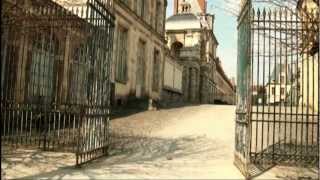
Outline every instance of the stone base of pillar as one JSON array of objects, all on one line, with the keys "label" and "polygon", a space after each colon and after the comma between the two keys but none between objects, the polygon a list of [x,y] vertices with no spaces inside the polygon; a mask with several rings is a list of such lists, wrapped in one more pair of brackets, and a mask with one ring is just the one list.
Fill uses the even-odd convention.
[{"label": "stone base of pillar", "polygon": [[154,103],[154,100],[150,98],[149,97],[148,107],[148,111],[152,111],[157,110],[157,108]]}]

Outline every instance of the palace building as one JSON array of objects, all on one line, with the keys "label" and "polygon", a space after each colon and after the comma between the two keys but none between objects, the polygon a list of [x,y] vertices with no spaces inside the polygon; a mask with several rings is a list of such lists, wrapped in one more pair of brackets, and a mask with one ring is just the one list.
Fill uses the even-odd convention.
[{"label": "palace building", "polygon": [[[207,13],[207,2],[204,0],[174,0],[174,12],[173,16],[169,17],[166,22],[166,33],[167,43],[173,55],[178,58],[179,63],[183,66],[183,89],[184,99],[186,102],[197,103],[214,103],[216,99],[217,90],[222,88],[217,88],[217,81],[225,81],[229,83],[219,83],[225,85],[230,86],[231,92],[230,96],[234,95],[234,89],[229,79],[225,76],[216,53],[219,44],[214,33],[214,21],[215,15]],[[223,91],[219,91],[222,96],[229,96],[229,94],[224,94]]]},{"label": "palace building", "polygon": [[138,103],[138,102],[148,106],[150,100],[158,101],[160,98],[162,86],[162,75],[165,56],[165,29],[164,31],[167,1],[165,0],[117,0],[114,5],[116,19],[115,28],[115,34],[114,38],[115,42],[113,54],[112,90],[111,102],[115,106],[127,105],[130,100],[134,104]]}]

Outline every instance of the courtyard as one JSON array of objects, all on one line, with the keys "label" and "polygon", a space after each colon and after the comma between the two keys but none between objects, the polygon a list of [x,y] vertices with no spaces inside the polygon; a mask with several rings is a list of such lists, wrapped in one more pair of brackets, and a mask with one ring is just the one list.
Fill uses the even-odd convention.
[{"label": "courtyard", "polygon": [[[118,118],[111,121],[112,139],[109,155],[89,163],[79,168],[74,166],[74,154],[19,149],[15,151],[6,152],[6,156],[2,158],[1,164],[8,179],[120,179],[231,179],[245,179],[233,164],[235,110],[235,106],[201,105],[142,112],[122,118]],[[317,179],[318,170],[315,168],[301,168],[293,167],[277,166],[255,178],[256,179]]]}]

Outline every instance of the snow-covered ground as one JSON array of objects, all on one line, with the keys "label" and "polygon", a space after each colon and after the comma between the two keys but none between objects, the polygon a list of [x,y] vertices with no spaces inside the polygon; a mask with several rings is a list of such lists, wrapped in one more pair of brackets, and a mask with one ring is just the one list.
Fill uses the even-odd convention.
[{"label": "snow-covered ground", "polygon": [[[109,157],[101,158],[79,169],[72,166],[74,162],[74,155],[65,153],[52,153],[37,151],[27,151],[23,150],[17,151],[18,154],[2,159],[1,163],[6,172],[6,176],[10,178],[35,179],[109,179],[196,179],[243,179],[242,175],[233,164],[234,136],[234,128],[235,106],[202,105],[139,113],[123,118],[113,120],[111,125],[113,137],[112,146],[112,150]],[[255,179],[298,179],[298,177],[311,177],[316,178],[318,171],[314,169],[310,169],[283,167],[276,167]]]}]

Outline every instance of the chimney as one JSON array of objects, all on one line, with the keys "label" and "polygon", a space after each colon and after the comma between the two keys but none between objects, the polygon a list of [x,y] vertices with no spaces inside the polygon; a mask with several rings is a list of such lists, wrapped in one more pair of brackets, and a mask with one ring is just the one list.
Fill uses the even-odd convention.
[{"label": "chimney", "polygon": [[207,13],[206,10],[207,6],[206,8],[207,4],[206,0],[198,0],[198,3],[202,12],[202,13],[206,14]]},{"label": "chimney", "polygon": [[174,0],[174,8],[173,13],[175,16],[178,12],[178,8],[179,6],[178,3],[179,5],[179,0]]}]

